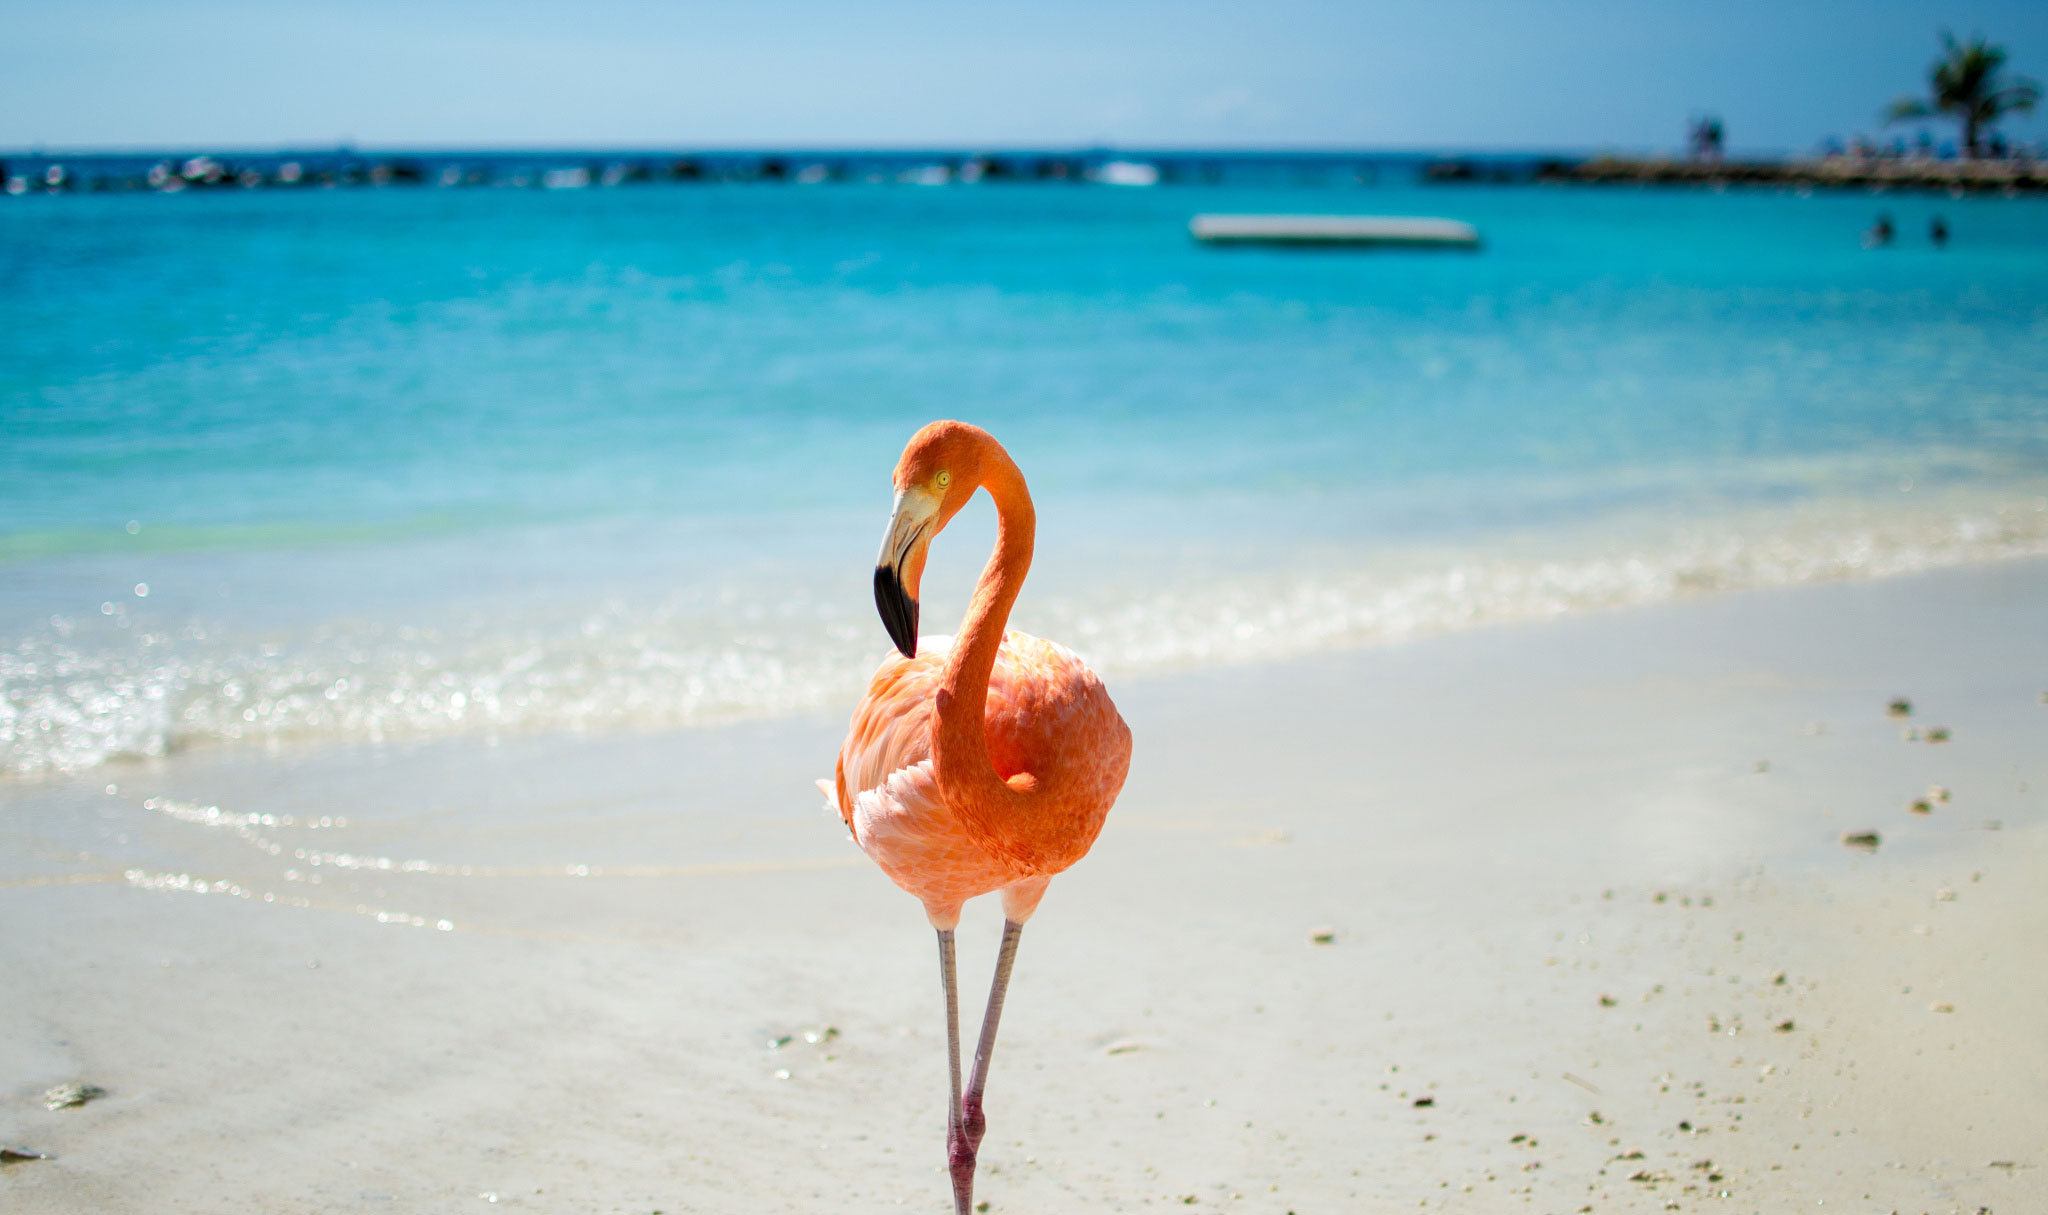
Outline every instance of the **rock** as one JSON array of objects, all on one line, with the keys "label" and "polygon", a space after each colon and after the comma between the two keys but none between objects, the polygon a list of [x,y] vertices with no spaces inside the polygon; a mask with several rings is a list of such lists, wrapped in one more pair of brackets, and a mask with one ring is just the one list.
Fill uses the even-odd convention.
[{"label": "rock", "polygon": [[6,1146],[0,1148],[0,1166],[50,1159],[48,1155],[25,1148]]},{"label": "rock", "polygon": [[1887,707],[1887,715],[1896,718],[1902,718],[1912,715],[1912,706],[1910,700],[1900,697],[1891,700]]},{"label": "rock", "polygon": [[47,1109],[55,1110],[83,1105],[90,1101],[106,1095],[106,1090],[98,1086],[86,1084],[66,1084],[53,1087],[42,1094]]},{"label": "rock", "polygon": [[1335,936],[1335,929],[1326,926],[1314,928],[1310,931],[1309,938],[1312,943],[1322,945],[1334,944]]},{"label": "rock", "polygon": [[1924,740],[1931,744],[1938,744],[1951,740],[1951,730],[1946,726],[1928,728],[1924,733]]},{"label": "rock", "polygon": [[1879,847],[1881,838],[1877,831],[1864,831],[1862,832],[1844,832],[1839,839],[1843,846],[1853,849],[1874,853]]},{"label": "rock", "polygon": [[1910,812],[1919,815],[1931,815],[1933,808],[1931,802],[1926,799],[1917,799],[1908,806]]}]

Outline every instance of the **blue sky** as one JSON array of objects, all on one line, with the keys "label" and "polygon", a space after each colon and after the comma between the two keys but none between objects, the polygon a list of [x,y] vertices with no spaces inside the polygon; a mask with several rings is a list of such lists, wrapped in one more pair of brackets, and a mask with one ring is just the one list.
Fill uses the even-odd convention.
[{"label": "blue sky", "polygon": [[[2038,0],[1945,4],[1882,0],[1740,0],[1682,5],[1645,0],[1560,3],[1454,0],[1404,5],[1273,0],[1256,4],[876,0],[863,4],[786,0],[720,5],[619,0],[547,5],[520,0],[270,0],[9,0],[0,13],[0,147],[359,146],[1007,146],[1144,145],[1512,148],[1672,147],[1693,112],[1719,112],[1737,149],[1806,149],[1824,136],[1875,130],[1883,103],[1922,84],[1942,27],[1987,34],[2010,49],[2017,71],[2048,81],[2048,4]],[[2048,137],[2048,115],[2037,113],[2005,128],[2023,139]]]}]

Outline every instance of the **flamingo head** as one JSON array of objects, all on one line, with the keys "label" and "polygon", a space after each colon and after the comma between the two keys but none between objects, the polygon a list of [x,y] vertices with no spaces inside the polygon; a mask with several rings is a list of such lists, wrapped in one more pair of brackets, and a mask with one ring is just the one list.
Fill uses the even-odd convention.
[{"label": "flamingo head", "polygon": [[929,424],[912,437],[898,462],[894,476],[895,498],[890,523],[877,560],[874,583],[877,608],[893,642],[905,657],[915,657],[919,615],[918,592],[930,542],[974,494],[981,482],[982,454],[994,441],[985,431],[965,423],[942,421]]}]

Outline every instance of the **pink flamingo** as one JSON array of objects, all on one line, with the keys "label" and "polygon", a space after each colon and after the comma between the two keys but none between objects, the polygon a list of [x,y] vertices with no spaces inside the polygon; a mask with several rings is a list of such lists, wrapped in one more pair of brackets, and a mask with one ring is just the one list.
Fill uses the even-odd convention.
[{"label": "pink flamingo", "polygon": [[[877,608],[898,651],[882,661],[853,717],[832,785],[820,781],[861,848],[903,889],[921,900],[938,937],[949,1045],[948,1161],[958,1215],[970,1212],[976,1155],[986,1129],[982,1094],[1020,933],[1054,876],[1081,859],[1095,840],[1128,772],[1130,733],[1098,677],[1071,650],[1004,627],[1031,561],[1036,515],[1022,475],[1005,450],[983,429],[940,420],[914,434],[895,468],[895,508],[874,574]],[[956,638],[917,638],[919,585],[930,542],[981,487],[988,489],[999,514],[997,541]],[[967,1091],[962,1098],[954,933],[965,900],[1000,890],[1006,923]]]}]

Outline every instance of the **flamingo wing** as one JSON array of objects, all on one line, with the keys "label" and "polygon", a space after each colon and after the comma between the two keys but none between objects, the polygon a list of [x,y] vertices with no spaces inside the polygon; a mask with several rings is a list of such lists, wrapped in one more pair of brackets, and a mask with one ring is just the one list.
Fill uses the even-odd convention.
[{"label": "flamingo wing", "polygon": [[[1056,777],[1106,810],[1120,788],[1129,764],[1130,734],[1099,679],[1080,657],[1062,645],[1017,631],[1007,631],[991,672],[985,719],[991,761],[1002,779],[1029,772],[1043,781]],[[936,711],[934,699],[953,638],[933,637],[922,640],[915,659],[892,653],[879,665],[855,714],[840,753],[835,782],[818,782],[863,847],[855,807],[862,794],[885,788],[895,774],[929,764]]]},{"label": "flamingo wing", "polygon": [[1104,813],[1120,787],[1129,755],[1129,734],[1099,678],[1076,653],[1061,644],[1013,630],[1007,633],[991,674],[985,726],[993,766],[1004,781],[1020,773],[1031,773],[1042,787],[1056,783],[1086,803],[1095,800],[1082,789],[1115,778],[1100,799]]},{"label": "flamingo wing", "polygon": [[921,640],[917,657],[908,659],[892,651],[877,669],[855,713],[839,755],[835,783],[825,791],[859,843],[853,806],[860,795],[882,787],[892,774],[928,761],[935,710],[934,698],[951,638]]},{"label": "flamingo wing", "polygon": [[[935,924],[950,925],[967,899],[1017,885],[1050,876],[986,850],[949,806],[936,778],[931,741],[936,722],[936,698],[952,638],[924,638],[914,659],[891,653],[878,668],[852,720],[833,782],[818,781],[859,846],[901,887],[922,900]],[[984,723],[992,762],[1003,779],[1028,772],[1070,809],[1069,833],[1080,855],[1093,840],[1128,771],[1130,734],[1099,680],[1070,649],[1026,634],[1008,632],[993,666]]]}]

